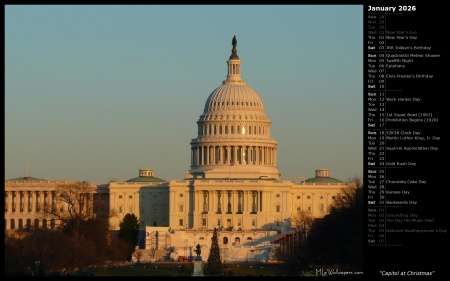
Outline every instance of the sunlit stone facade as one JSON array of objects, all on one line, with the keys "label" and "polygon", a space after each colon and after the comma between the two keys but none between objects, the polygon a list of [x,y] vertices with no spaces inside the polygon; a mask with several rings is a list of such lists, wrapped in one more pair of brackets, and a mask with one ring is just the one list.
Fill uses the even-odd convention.
[{"label": "sunlit stone facade", "polygon": [[[5,230],[19,230],[35,228],[39,228],[58,229],[60,226],[60,222],[50,215],[51,210],[57,209],[61,212],[67,211],[68,206],[58,200],[57,190],[57,186],[73,183],[73,181],[64,181],[60,180],[52,181],[32,177],[28,176],[13,179],[5,180],[4,196],[5,218]],[[94,197],[97,191],[90,194],[86,194],[87,198],[86,202],[93,208]]]},{"label": "sunlit stone facade", "polygon": [[[140,248],[172,251],[171,256],[174,260],[181,256],[191,256],[197,244],[201,244],[203,260],[207,259],[214,227],[219,230],[219,243],[223,260],[266,260],[270,258],[270,241],[294,226],[293,219],[300,210],[306,211],[316,218],[322,217],[328,213],[335,197],[348,184],[331,177],[329,169],[318,169],[313,178],[299,177],[288,180],[281,180],[277,164],[277,143],[270,135],[271,122],[264,109],[264,105],[258,93],[246,84],[241,75],[241,61],[237,55],[236,42],[234,37],[232,52],[227,63],[227,79],[209,95],[197,123],[196,137],[190,141],[191,165],[184,179],[168,181],[155,177],[153,169],[140,169],[138,177],[123,182],[115,181],[97,185],[97,192],[109,195],[109,210],[116,215],[109,219],[112,230],[118,230],[123,217],[128,213],[135,214],[141,224]],[[48,204],[52,202],[51,193],[57,182],[43,181],[24,181],[11,180],[5,182],[5,228],[9,228],[35,222],[37,215],[35,211],[21,212],[20,206],[35,208],[34,204]],[[44,225],[44,221],[39,221],[39,225]]]}]

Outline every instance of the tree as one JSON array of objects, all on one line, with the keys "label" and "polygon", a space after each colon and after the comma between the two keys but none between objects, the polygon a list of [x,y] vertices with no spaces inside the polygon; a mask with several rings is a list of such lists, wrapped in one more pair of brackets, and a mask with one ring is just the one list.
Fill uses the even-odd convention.
[{"label": "tree", "polygon": [[125,215],[123,219],[120,223],[119,238],[120,238],[126,242],[134,249],[138,242],[139,228],[139,223],[138,218],[133,214],[129,213]]},{"label": "tree", "polygon": [[354,178],[349,185],[341,190],[341,196],[337,196],[330,213],[321,219],[317,219],[312,226],[307,242],[308,256],[315,262],[337,262],[353,266],[355,270],[362,270],[364,237],[364,219],[363,196],[363,186],[361,182],[358,178]]},{"label": "tree", "polygon": [[209,275],[220,275],[222,271],[221,259],[220,254],[220,250],[218,242],[217,232],[217,228],[214,228],[213,237],[212,235],[210,253],[207,262],[208,262],[207,273]]},{"label": "tree", "polygon": [[359,202],[356,193],[358,188],[362,188],[363,184],[361,178],[355,177],[348,181],[348,186],[341,189],[339,193],[334,200],[331,206],[330,212],[342,212],[354,209]]},{"label": "tree", "polygon": [[308,259],[306,250],[307,238],[311,229],[314,219],[309,211],[299,210],[296,215],[292,219],[292,228],[290,232],[280,236],[277,242],[279,245],[275,250],[275,256],[279,259],[284,261],[286,266],[286,272],[290,275],[297,275],[299,270],[304,267],[307,267]]},{"label": "tree", "polygon": [[88,252],[88,248],[84,240],[89,230],[89,220],[95,219],[93,200],[94,195],[96,192],[96,187],[88,182],[84,181],[82,182],[75,182],[65,183],[58,185],[55,191],[55,200],[50,207],[50,205],[44,206],[44,214],[59,222],[63,232],[71,236],[73,243],[70,245],[66,245],[72,250],[71,257],[72,257],[71,266],[77,267],[80,259],[83,254]]},{"label": "tree", "polygon": [[95,217],[93,206],[93,195],[96,191],[95,187],[87,182],[83,181],[84,182],[71,182],[58,185],[55,191],[56,199],[55,205],[45,207],[43,212],[47,215],[51,215],[53,219],[55,219],[60,222],[62,228],[65,229],[73,235],[75,241],[80,241],[83,237],[85,233],[81,227],[81,223]]},{"label": "tree", "polygon": [[314,219],[309,211],[299,210],[293,220],[296,228],[294,233],[297,238],[295,246],[297,250],[296,255],[297,260],[301,262],[306,258],[306,249],[307,239],[312,226],[314,221]]},{"label": "tree", "polygon": [[302,236],[306,238],[310,230],[313,223],[314,219],[309,212],[301,210],[299,210],[296,215],[293,219],[293,223],[296,227],[296,231],[302,234]]}]

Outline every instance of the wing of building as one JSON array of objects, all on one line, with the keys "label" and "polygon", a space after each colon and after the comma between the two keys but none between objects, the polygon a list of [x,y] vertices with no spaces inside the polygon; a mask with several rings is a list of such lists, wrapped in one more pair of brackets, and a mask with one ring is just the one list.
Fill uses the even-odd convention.
[{"label": "wing of building", "polygon": [[[190,167],[184,179],[168,181],[155,177],[153,169],[140,169],[138,177],[122,182],[112,182],[96,186],[98,192],[109,195],[110,211],[114,211],[117,215],[109,220],[113,229],[118,230],[120,222],[127,213],[135,214],[140,220],[141,229],[140,248],[148,251],[148,256],[155,259],[155,251],[169,251],[171,259],[193,256],[193,252],[197,243],[202,247],[203,259],[207,258],[214,228],[219,229],[219,242],[223,260],[268,260],[273,246],[269,243],[295,226],[294,218],[299,211],[307,211],[312,217],[319,218],[328,213],[334,198],[347,184],[331,177],[329,169],[318,169],[313,178],[300,177],[290,180],[281,180],[277,164],[277,141],[271,137],[271,121],[264,108],[264,104],[258,93],[243,81],[241,70],[242,63],[237,53],[236,41],[233,41],[231,55],[227,62],[227,78],[207,97],[203,111],[198,119],[196,137],[190,141],[190,150],[191,158]],[[6,229],[21,227],[12,221],[29,218],[23,213],[10,208],[19,201],[17,195],[7,195],[5,211]],[[7,180],[4,185],[7,187],[6,194],[16,194],[27,191],[38,183],[31,181]],[[48,183],[42,183],[42,188],[52,189]]]}]

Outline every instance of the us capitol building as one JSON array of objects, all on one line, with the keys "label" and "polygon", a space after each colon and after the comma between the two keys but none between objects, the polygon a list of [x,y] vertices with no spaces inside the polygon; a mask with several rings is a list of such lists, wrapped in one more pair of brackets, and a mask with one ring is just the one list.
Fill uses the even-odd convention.
[{"label": "us capitol building", "polygon": [[[271,122],[264,109],[264,104],[257,92],[247,85],[241,74],[241,62],[236,49],[237,42],[235,36],[232,41],[232,50],[227,65],[227,79],[207,97],[203,111],[197,122],[197,136],[190,141],[190,167],[184,179],[167,181],[156,177],[153,169],[140,169],[138,177],[122,182],[113,181],[103,184],[95,184],[97,193],[109,196],[109,208],[118,215],[109,219],[112,229],[118,230],[120,222],[127,213],[135,214],[141,225],[139,248],[154,258],[156,250],[170,252],[170,258],[175,260],[182,256],[192,256],[196,245],[201,244],[203,261],[207,259],[214,227],[218,229],[222,260],[268,260],[274,245],[270,242],[291,230],[295,225],[294,219],[298,211],[308,211],[315,219],[326,215],[333,200],[347,183],[331,177],[329,169],[317,169],[313,178],[298,177],[292,180],[281,180],[277,164],[277,142],[270,134]],[[56,186],[68,181],[49,181],[28,176],[5,181],[5,230],[12,231],[23,228],[38,227],[54,228],[59,223],[42,217],[41,211],[45,204],[50,204],[55,201],[54,191]]]}]

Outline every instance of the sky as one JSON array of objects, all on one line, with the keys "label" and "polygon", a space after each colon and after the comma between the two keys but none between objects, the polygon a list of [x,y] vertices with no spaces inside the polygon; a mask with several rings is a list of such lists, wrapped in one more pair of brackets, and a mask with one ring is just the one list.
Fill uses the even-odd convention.
[{"label": "sky", "polygon": [[288,180],[298,176],[315,177],[315,169],[330,169],[331,177],[346,181],[355,177],[363,178],[363,5],[30,5],[5,5],[5,180],[27,175],[48,180],[71,180],[104,183],[114,180],[124,181],[139,176],[139,169],[154,169],[154,176],[168,181],[184,179],[190,167],[190,141],[197,137],[197,123],[209,95],[226,80],[228,60],[232,50],[231,39],[236,35],[238,56],[242,62],[241,71],[243,80],[260,95],[271,122],[271,138],[278,142],[277,158],[281,179]]}]

